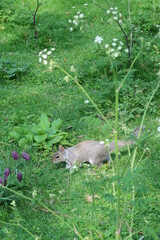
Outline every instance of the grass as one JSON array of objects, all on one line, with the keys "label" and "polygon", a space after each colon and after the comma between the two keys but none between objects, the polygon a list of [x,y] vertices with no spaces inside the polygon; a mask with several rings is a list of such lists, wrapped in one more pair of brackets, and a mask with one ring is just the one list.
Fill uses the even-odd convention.
[{"label": "grass", "polygon": [[[113,174],[111,165],[105,164],[99,169],[86,165],[71,174],[64,168],[64,164],[54,165],[50,161],[56,146],[51,151],[42,150],[32,147],[25,149],[20,148],[17,143],[12,141],[9,134],[15,126],[29,125],[36,122],[41,113],[46,113],[49,118],[53,119],[62,118],[63,122],[63,130],[68,132],[68,140],[72,145],[86,139],[109,140],[114,142],[115,94],[114,83],[109,61],[105,53],[93,41],[98,34],[103,37],[105,43],[110,43],[114,37],[124,40],[122,34],[116,24],[96,5],[89,1],[88,6],[84,6],[84,1],[48,1],[43,3],[39,8],[36,19],[39,29],[37,44],[34,38],[33,21],[31,14],[20,0],[15,1],[3,1],[0,5],[1,32],[0,47],[2,61],[9,60],[13,71],[13,63],[17,65],[15,71],[17,75],[10,79],[4,73],[0,72],[0,117],[0,177],[6,167],[14,168],[15,163],[10,157],[11,150],[16,150],[20,153],[24,149],[31,155],[31,160],[20,165],[23,175],[23,181],[19,184],[14,180],[9,186],[15,193],[5,190],[0,196],[0,239],[32,239],[38,237],[38,239],[81,239],[77,236],[77,232],[85,239],[115,239],[115,229],[116,217],[115,206],[116,200],[114,196],[112,182],[117,179]],[[120,152],[120,173],[125,169],[126,173],[121,181],[121,203],[123,204],[128,190],[128,201],[121,235],[121,239],[125,239],[132,234],[129,239],[139,239],[143,236],[147,239],[159,239],[160,235],[159,226],[159,192],[160,182],[159,165],[160,157],[158,127],[160,97],[158,90],[151,103],[145,122],[148,137],[143,148],[139,149],[136,162],[141,158],[144,148],[149,147],[142,160],[132,174],[127,164],[129,157],[127,150]],[[119,107],[118,138],[123,140],[126,136],[125,131],[131,132],[136,126],[140,125],[145,106],[157,84],[157,73],[159,69],[159,53],[160,45],[158,41],[153,39],[158,32],[155,25],[159,23],[156,12],[152,12],[152,4],[146,0],[141,1],[135,0],[133,4],[131,0],[131,17],[134,28],[138,28],[138,32],[134,34],[134,55],[142,49],[142,54],[135,64],[134,69],[137,69],[127,79],[120,93]],[[38,53],[45,48],[50,48],[54,46],[56,49],[52,58],[68,72],[72,64],[76,68],[79,81],[103,113],[107,119],[107,125],[97,117],[97,112],[91,104],[85,104],[86,97],[71,79],[68,83],[64,81],[65,75],[55,67],[51,73],[46,67],[38,62]],[[77,11],[82,11],[85,15],[86,20],[83,31],[77,30],[70,32],[68,20],[74,16]],[[116,60],[116,67],[119,85],[129,67],[128,59],[124,57],[121,61]],[[114,1],[113,5],[118,7],[126,19],[128,18],[128,10],[127,3],[123,1]],[[133,227],[130,234],[128,224],[130,227],[133,205],[134,207],[134,218]],[[29,66],[26,70],[18,74],[16,69],[25,65]],[[96,1],[100,7],[107,9],[105,1]],[[39,204],[41,202],[54,211],[54,215]],[[16,194],[16,192],[25,195],[34,201],[30,201]],[[135,186],[135,201],[132,201],[132,187]],[[33,191],[37,191],[37,196],[33,199],[32,195]],[[16,200],[16,207],[11,206],[12,200]],[[153,40],[148,51],[146,46]],[[28,2],[34,10],[36,5]],[[126,22],[126,32],[130,30]],[[111,155],[115,164],[115,154]]]}]

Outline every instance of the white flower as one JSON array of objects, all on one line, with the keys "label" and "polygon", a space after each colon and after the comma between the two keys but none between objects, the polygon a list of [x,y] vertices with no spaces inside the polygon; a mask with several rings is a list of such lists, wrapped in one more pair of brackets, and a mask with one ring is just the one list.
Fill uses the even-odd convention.
[{"label": "white flower", "polygon": [[109,142],[109,139],[104,140],[107,142]]},{"label": "white flower", "polygon": [[69,76],[65,76],[64,79],[67,83],[69,80]]},{"label": "white flower", "polygon": [[87,6],[89,4],[85,3],[84,6]]},{"label": "white flower", "polygon": [[69,19],[68,22],[71,23],[72,21],[73,20]]},{"label": "white flower", "polygon": [[118,10],[118,8],[116,7],[113,9]]},{"label": "white flower", "polygon": [[45,54],[43,54],[42,57],[43,59],[47,59],[47,55]]},{"label": "white flower", "polygon": [[157,131],[160,132],[160,127],[159,128],[158,126]]},{"label": "white flower", "polygon": [[71,26],[70,29],[71,33],[73,30],[73,28]]},{"label": "white flower", "polygon": [[48,62],[46,60],[43,61],[43,62],[45,66]]},{"label": "white flower", "polygon": [[115,51],[112,47],[112,49],[110,49],[110,52],[114,52]]},{"label": "white flower", "polygon": [[160,118],[159,121],[160,123]]},{"label": "white flower", "polygon": [[77,19],[78,19],[78,15],[75,15],[74,18]]},{"label": "white flower", "polygon": [[47,55],[49,55],[53,52],[51,51],[49,51],[48,50]]},{"label": "white flower", "polygon": [[70,71],[72,72],[75,72],[75,69],[73,65],[70,67]]},{"label": "white flower", "polygon": [[106,143],[103,141],[98,142],[101,144],[102,144]]},{"label": "white flower", "polygon": [[111,55],[115,58],[117,58],[119,55],[119,53],[117,52],[115,52]]},{"label": "white flower", "polygon": [[47,50],[48,49],[44,49],[43,52],[46,52]]},{"label": "white flower", "polygon": [[121,20],[122,19],[118,20],[119,24],[122,24],[124,22]]},{"label": "white flower", "polygon": [[55,48],[51,48],[51,51],[55,51]]},{"label": "white flower", "polygon": [[95,43],[102,44],[100,43],[104,40],[103,39],[101,36],[96,36],[95,41]]},{"label": "white flower", "polygon": [[78,22],[75,18],[73,21],[73,24],[77,26],[78,24]]},{"label": "white flower", "polygon": [[114,10],[111,6],[110,9],[111,11]]},{"label": "white flower", "polygon": [[88,104],[89,102],[89,100],[85,100],[85,102],[83,103]]},{"label": "white flower", "polygon": [[41,56],[42,52],[39,52],[39,56]]},{"label": "white flower", "polygon": [[117,46],[119,47],[116,49],[120,51],[122,48],[121,46]]},{"label": "white flower", "polygon": [[72,9],[76,8],[74,7],[76,6],[72,6]]},{"label": "white flower", "polygon": [[122,45],[124,45],[124,43],[120,41],[119,43]]},{"label": "white flower", "polygon": [[118,13],[115,11],[113,11],[112,14],[115,15]]},{"label": "white flower", "polygon": [[39,61],[40,62],[42,62],[42,58],[40,56]]},{"label": "white flower", "polygon": [[118,17],[116,16],[112,18],[117,21],[118,19]]},{"label": "white flower", "polygon": [[35,190],[37,189],[33,190],[32,195],[33,199],[34,198],[37,196],[37,190]]},{"label": "white flower", "polygon": [[119,12],[119,17],[122,18],[122,14],[120,13]]},{"label": "white flower", "polygon": [[78,16],[81,18],[85,17],[84,16],[84,14],[82,13]]},{"label": "white flower", "polygon": [[16,207],[16,203],[14,199],[10,204],[11,205],[14,207]]},{"label": "white flower", "polygon": [[105,46],[106,50],[109,46],[109,44],[106,44]]},{"label": "white flower", "polygon": [[107,14],[110,14],[112,12],[109,10],[107,10]]},{"label": "white flower", "polygon": [[116,43],[114,42],[113,41],[112,46],[116,46]]},{"label": "white flower", "polygon": [[123,50],[127,53],[130,51],[127,49]]},{"label": "white flower", "polygon": [[77,14],[79,15],[80,13],[78,10]]},{"label": "white flower", "polygon": [[113,42],[114,40],[115,42],[119,40],[117,38],[113,38]]}]

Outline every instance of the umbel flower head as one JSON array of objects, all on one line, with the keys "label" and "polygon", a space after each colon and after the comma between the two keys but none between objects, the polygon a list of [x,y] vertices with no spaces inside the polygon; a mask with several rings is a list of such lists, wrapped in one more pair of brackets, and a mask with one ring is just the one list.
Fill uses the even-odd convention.
[{"label": "umbel flower head", "polygon": [[19,156],[17,152],[16,151],[12,151],[12,156],[14,160],[18,160],[19,158]]},{"label": "umbel flower head", "polygon": [[26,160],[30,160],[30,155],[25,152],[22,152],[22,158]]},{"label": "umbel flower head", "polygon": [[8,168],[6,168],[4,172],[5,179],[7,179],[10,174],[10,169]]},{"label": "umbel flower head", "polygon": [[22,179],[22,172],[18,172],[17,174],[17,178],[20,183]]}]

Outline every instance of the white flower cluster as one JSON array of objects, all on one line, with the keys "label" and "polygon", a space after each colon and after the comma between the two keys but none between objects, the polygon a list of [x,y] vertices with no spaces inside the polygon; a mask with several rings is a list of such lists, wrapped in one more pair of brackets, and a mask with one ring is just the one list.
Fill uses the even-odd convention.
[{"label": "white flower cluster", "polygon": [[72,18],[74,19],[70,19],[67,21],[71,24],[73,25],[70,27],[70,29],[71,33],[74,29],[76,27],[84,21],[84,14],[79,11],[80,12],[75,13],[77,14]]},{"label": "white flower cluster", "polygon": [[[160,134],[160,125],[157,129],[157,130]],[[160,120],[159,118],[159,122],[160,124]]]},{"label": "white flower cluster", "polygon": [[113,8],[114,7],[110,7],[110,9],[105,12],[109,15],[111,14],[113,18],[113,20],[118,21],[120,25],[121,23],[122,25],[122,15],[119,11],[117,7]]},{"label": "white flower cluster", "polygon": [[103,39],[101,36],[96,36],[95,41],[95,43],[102,44],[100,43],[104,40]]},{"label": "white flower cluster", "polygon": [[[112,44],[106,44],[105,47],[107,56],[108,55],[109,55],[114,59],[118,57],[123,49],[123,47],[124,43],[120,41],[116,38],[113,38],[113,40]],[[126,52],[126,50],[129,50],[127,49],[123,50]]]},{"label": "white flower cluster", "polygon": [[55,48],[51,48],[49,51],[46,49],[42,50],[44,51],[39,52],[39,60],[40,64],[41,62],[45,65],[47,65],[48,62],[47,61],[48,56],[52,54],[53,51],[55,51]]}]

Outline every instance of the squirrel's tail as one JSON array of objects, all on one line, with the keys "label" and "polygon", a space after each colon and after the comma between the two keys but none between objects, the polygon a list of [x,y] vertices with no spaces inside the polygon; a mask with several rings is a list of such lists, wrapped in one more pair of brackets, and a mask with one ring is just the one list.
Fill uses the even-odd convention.
[{"label": "squirrel's tail", "polygon": [[[126,146],[127,146],[127,144],[131,145],[136,143],[135,142],[134,140],[125,141],[121,140],[123,141],[118,141],[118,149],[122,148]],[[141,127],[139,126],[135,128],[133,132],[134,139],[135,137],[138,138],[139,136],[139,132],[141,136],[141,134],[145,128],[145,126],[143,126]],[[115,151],[115,142],[111,142],[108,147],[108,152],[110,153],[114,151]]]}]

